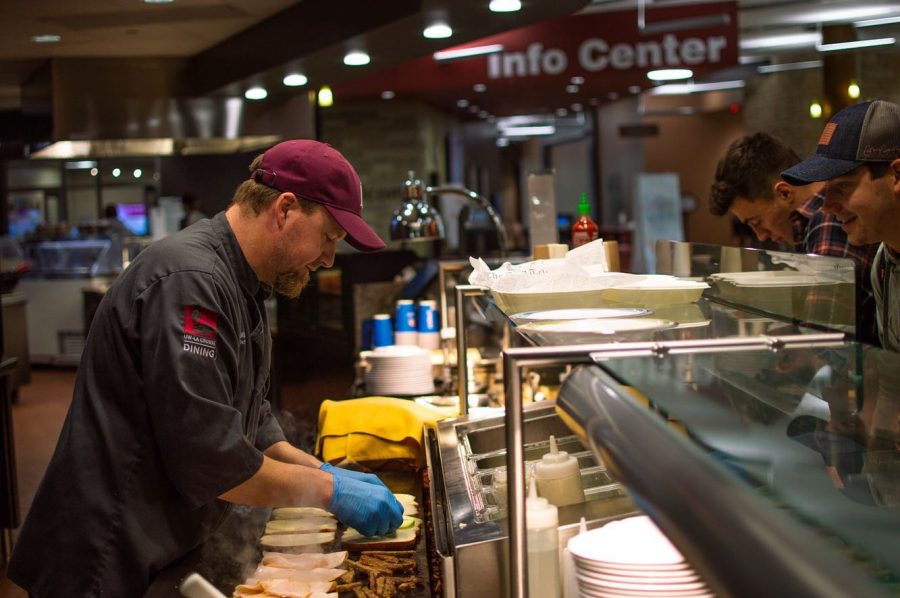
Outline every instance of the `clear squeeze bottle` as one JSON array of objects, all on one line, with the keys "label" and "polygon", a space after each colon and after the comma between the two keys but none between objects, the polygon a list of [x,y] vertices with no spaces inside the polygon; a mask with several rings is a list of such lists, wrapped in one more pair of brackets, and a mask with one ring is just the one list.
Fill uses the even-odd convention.
[{"label": "clear squeeze bottle", "polygon": [[565,451],[559,451],[555,437],[551,435],[549,439],[551,451],[543,455],[541,461],[534,465],[534,476],[537,481],[537,488],[540,495],[557,507],[582,503],[585,499],[580,469],[576,458],[570,455]]},{"label": "clear squeeze bottle", "polygon": [[578,207],[579,218],[572,226],[571,232],[572,234],[572,247],[575,248],[595,240],[598,238],[598,230],[597,225],[590,219],[590,206],[588,202],[586,193],[582,193],[580,203]]},{"label": "clear squeeze bottle", "polygon": [[544,498],[538,497],[534,478],[532,478],[529,495],[526,499],[526,531],[528,582],[528,594],[530,598],[560,598],[561,592],[558,526],[558,509]]}]

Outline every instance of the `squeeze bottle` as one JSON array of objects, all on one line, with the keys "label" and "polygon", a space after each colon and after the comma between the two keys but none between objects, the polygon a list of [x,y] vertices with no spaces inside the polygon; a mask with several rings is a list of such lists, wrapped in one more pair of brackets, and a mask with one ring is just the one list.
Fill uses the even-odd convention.
[{"label": "squeeze bottle", "polygon": [[526,531],[528,582],[528,594],[530,598],[560,598],[561,591],[559,545],[558,530],[558,509],[544,498],[538,497],[534,478],[532,478],[529,495],[526,499]]},{"label": "squeeze bottle", "polygon": [[575,248],[595,240],[598,238],[598,230],[597,225],[590,219],[590,206],[588,202],[586,193],[582,193],[580,203],[578,206],[579,219],[572,225],[571,234],[572,232],[572,247]]},{"label": "squeeze bottle", "polygon": [[537,481],[537,488],[540,496],[545,498],[552,504],[558,507],[581,503],[585,500],[581,475],[577,460],[565,451],[559,451],[555,437],[550,435],[550,451],[542,456],[542,460],[534,465],[534,476]]}]

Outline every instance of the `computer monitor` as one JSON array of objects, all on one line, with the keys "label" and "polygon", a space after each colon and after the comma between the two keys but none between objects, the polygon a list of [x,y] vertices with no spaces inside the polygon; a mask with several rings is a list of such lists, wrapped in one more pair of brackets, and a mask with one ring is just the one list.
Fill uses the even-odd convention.
[{"label": "computer monitor", "polygon": [[123,223],[134,235],[148,235],[148,218],[145,204],[141,203],[120,203],[116,205],[116,211],[117,219]]}]

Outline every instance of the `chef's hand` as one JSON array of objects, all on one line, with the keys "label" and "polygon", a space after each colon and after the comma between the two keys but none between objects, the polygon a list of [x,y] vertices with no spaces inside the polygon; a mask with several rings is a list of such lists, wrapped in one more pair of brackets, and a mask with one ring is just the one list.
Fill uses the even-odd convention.
[{"label": "chef's hand", "polygon": [[346,469],[336,467],[326,461],[320,468],[322,470],[337,476],[349,477],[367,483],[381,486],[386,488],[386,486],[376,475],[368,473],[358,472]]},{"label": "chef's hand", "polygon": [[391,533],[399,527],[403,519],[403,508],[391,491],[382,485],[370,484],[347,476],[333,475],[333,495],[328,510],[334,514],[340,521],[367,536],[385,535]]}]

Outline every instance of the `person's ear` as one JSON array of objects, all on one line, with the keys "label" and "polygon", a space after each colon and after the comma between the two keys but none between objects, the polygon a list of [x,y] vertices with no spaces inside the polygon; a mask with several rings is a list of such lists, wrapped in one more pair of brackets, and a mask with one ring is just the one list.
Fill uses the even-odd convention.
[{"label": "person's ear", "polygon": [[785,201],[789,203],[792,201],[794,193],[794,189],[790,184],[780,179],[775,182],[773,189],[773,195],[776,200]]},{"label": "person's ear", "polygon": [[892,183],[895,195],[900,196],[900,158],[893,160],[890,164],[890,170],[893,178]]},{"label": "person's ear", "polygon": [[286,192],[280,194],[275,200],[274,204],[275,216],[279,229],[284,227],[288,218],[290,212],[297,203],[296,196],[292,193]]}]

